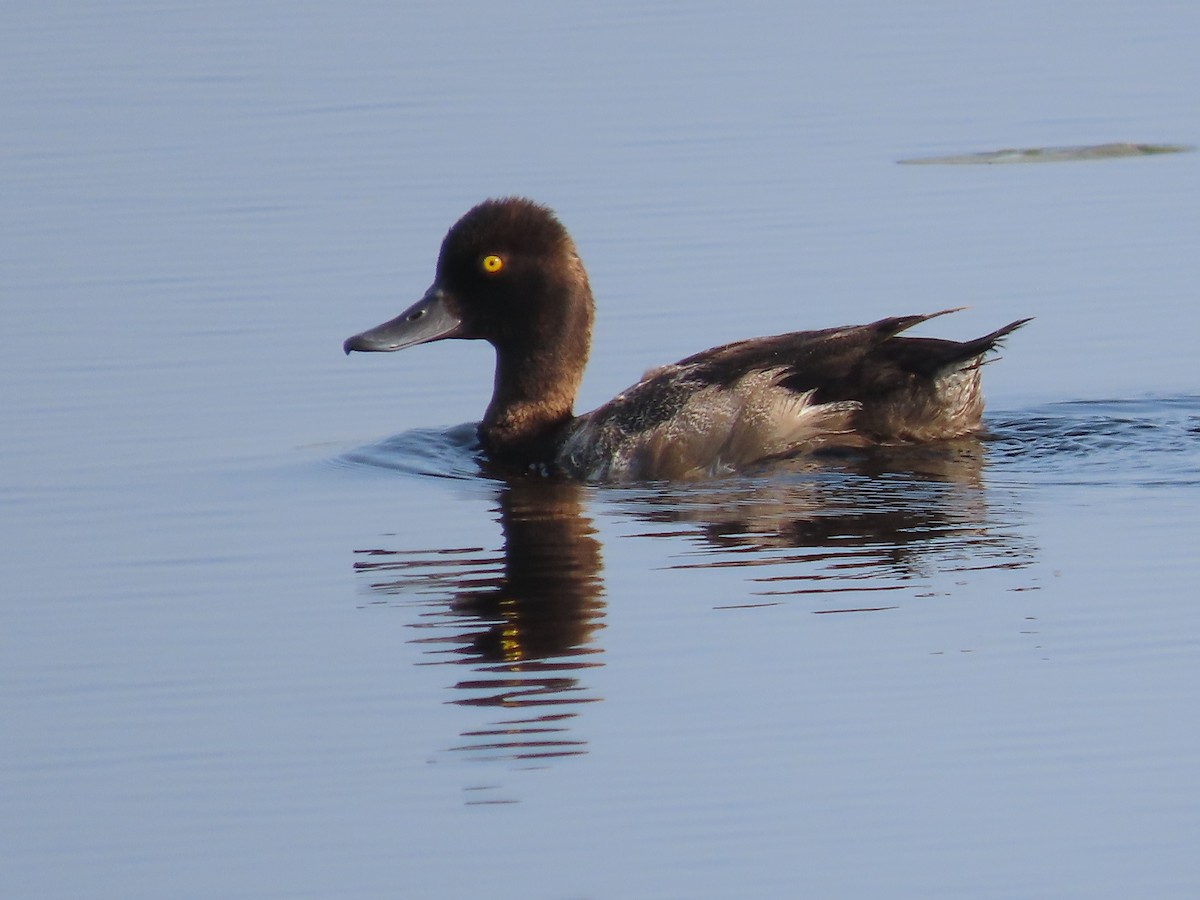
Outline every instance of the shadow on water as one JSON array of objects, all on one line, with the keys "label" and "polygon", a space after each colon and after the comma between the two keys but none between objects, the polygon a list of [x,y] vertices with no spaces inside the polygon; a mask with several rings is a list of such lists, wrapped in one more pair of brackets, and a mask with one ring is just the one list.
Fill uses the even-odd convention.
[{"label": "shadow on water", "polygon": [[501,537],[496,547],[379,547],[357,551],[356,569],[371,581],[365,588],[376,604],[395,604],[416,612],[411,625],[428,664],[453,663],[471,671],[453,683],[454,704],[491,710],[486,723],[466,731],[451,749],[481,758],[544,761],[587,752],[586,742],[572,734],[572,720],[601,698],[586,682],[589,669],[601,665],[599,637],[606,609],[601,548],[593,516],[635,524],[624,540],[663,538],[663,564],[681,571],[744,567],[748,596],[713,608],[800,604],[814,614],[875,612],[944,593],[945,576],[959,582],[965,573],[1023,569],[1035,563],[1038,551],[1027,533],[1019,500],[1026,488],[1048,483],[1196,483],[1200,478],[1200,397],[1162,400],[1061,403],[991,418],[991,437],[928,446],[778,462],[760,471],[710,482],[597,487],[531,476],[497,477],[480,461],[470,427],[407,433],[346,456],[344,462],[386,467],[407,474],[468,480],[493,493]]}]

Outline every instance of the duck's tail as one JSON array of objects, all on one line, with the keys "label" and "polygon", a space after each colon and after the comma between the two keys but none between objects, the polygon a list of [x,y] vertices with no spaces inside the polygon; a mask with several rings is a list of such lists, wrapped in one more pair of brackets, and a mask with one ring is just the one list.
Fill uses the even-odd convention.
[{"label": "duck's tail", "polygon": [[958,343],[955,359],[949,362],[964,362],[976,359],[982,365],[985,361],[985,354],[999,348],[1006,337],[1019,328],[1031,321],[1033,317],[1027,317],[1010,323],[988,334],[974,340]]},{"label": "duck's tail", "polygon": [[902,332],[930,319],[960,310],[957,308],[924,315],[901,317],[882,322],[890,336],[882,346],[890,357],[905,370],[927,376],[935,376],[950,369],[973,367],[982,364],[987,353],[998,348],[1003,340],[1014,331],[1029,322],[1031,318],[1016,320],[984,336],[968,341],[958,341],[935,338],[897,336]]}]

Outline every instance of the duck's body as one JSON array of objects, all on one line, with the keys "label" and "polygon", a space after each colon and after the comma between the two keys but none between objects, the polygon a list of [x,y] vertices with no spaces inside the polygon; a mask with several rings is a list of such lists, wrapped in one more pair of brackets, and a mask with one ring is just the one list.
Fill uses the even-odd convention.
[{"label": "duck's body", "polygon": [[642,380],[591,413],[575,417],[572,408],[590,345],[593,303],[587,277],[569,236],[550,211],[528,200],[514,198],[482,202],[457,222],[443,241],[435,282],[421,301],[393,320],[345,341],[345,351],[387,351],[445,338],[485,339],[497,349],[495,392],[478,430],[483,447],[495,459],[590,480],[677,479],[709,475],[819,448],[943,440],[981,430],[980,368],[984,355],[1027,319],[968,342],[898,336],[904,331],[941,313],[889,318],[871,324],[750,339],[714,348],[647,373]]}]

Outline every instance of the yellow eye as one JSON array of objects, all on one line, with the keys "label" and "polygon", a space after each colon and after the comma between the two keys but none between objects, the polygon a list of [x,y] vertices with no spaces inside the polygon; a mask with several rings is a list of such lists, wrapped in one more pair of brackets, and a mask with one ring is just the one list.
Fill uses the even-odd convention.
[{"label": "yellow eye", "polygon": [[501,271],[504,266],[504,261],[499,255],[488,255],[483,258],[481,265],[484,271],[489,274],[495,274]]}]

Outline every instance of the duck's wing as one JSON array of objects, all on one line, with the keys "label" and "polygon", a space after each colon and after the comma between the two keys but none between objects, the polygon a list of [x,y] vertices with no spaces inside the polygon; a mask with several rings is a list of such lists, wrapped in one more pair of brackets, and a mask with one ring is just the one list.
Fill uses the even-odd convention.
[{"label": "duck's wing", "polygon": [[823,343],[822,349],[799,361],[779,383],[796,392],[815,390],[814,399],[826,403],[855,400],[862,405],[854,420],[855,433],[877,443],[942,440],[980,431],[983,405],[980,370],[987,353],[998,348],[1003,339],[1030,320],[1017,320],[982,337],[965,341],[900,336],[902,332],[943,312],[930,315],[887,319],[850,331],[846,337]]},{"label": "duck's wing", "polygon": [[900,337],[903,332],[931,319],[960,310],[956,308],[928,314],[885,318],[869,324],[813,331],[797,332],[741,341],[706,350],[681,361],[678,365],[696,367],[695,377],[718,384],[730,384],[751,370],[782,369],[781,385],[798,392],[818,390],[818,401],[864,400],[893,391],[910,380],[934,379],[965,364],[974,364],[1006,336],[1030,320],[1018,320],[978,339],[962,342],[941,339]]}]

